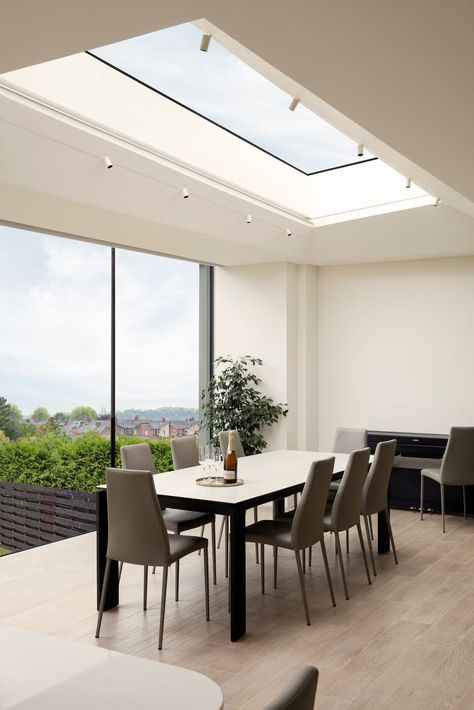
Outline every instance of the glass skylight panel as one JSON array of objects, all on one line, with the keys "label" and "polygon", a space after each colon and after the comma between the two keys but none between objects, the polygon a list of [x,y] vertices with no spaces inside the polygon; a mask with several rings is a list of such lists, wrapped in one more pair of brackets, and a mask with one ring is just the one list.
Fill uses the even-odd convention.
[{"label": "glass skylight panel", "polygon": [[185,24],[124,41],[93,50],[92,54],[205,117],[304,172],[311,173],[366,160],[371,155],[357,156],[357,147],[353,141],[301,104],[292,113],[288,108],[291,97],[212,39],[207,53],[199,50],[202,33],[191,24]]}]

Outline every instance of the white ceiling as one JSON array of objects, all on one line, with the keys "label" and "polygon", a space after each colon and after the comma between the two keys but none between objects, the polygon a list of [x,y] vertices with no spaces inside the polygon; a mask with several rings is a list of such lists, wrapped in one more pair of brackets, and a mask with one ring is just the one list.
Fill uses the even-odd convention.
[{"label": "white ceiling", "polygon": [[[74,146],[79,144],[93,155],[111,152],[104,137],[36,112],[30,106],[3,96],[0,102],[0,219],[88,238],[217,263],[225,264],[286,260],[308,263],[337,263],[446,256],[474,252],[474,142],[471,135],[474,119],[472,82],[474,6],[469,2],[445,3],[423,0],[412,3],[306,3],[289,18],[287,2],[239,3],[238,7],[216,2],[143,2],[59,3],[48,1],[12,3],[5,9],[0,30],[0,70],[11,70],[199,17],[216,24],[240,54],[335,125],[442,200],[439,208],[428,207],[311,229],[302,224],[291,225],[297,237],[289,240],[281,236],[288,219],[260,206],[252,205],[252,229],[241,223],[240,214],[247,209],[243,198],[223,193],[209,212],[210,187],[188,180],[197,197],[186,201],[186,213],[173,192],[157,186],[156,173],[164,168],[143,155],[112,142],[124,170],[104,171],[102,165],[93,166]],[[54,141],[56,130],[67,140]]]}]

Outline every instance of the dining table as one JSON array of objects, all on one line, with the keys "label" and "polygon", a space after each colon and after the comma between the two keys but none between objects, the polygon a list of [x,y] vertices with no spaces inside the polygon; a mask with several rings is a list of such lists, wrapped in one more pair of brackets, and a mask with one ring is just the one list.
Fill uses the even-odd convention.
[{"label": "dining table", "polygon": [[[238,478],[243,481],[243,485],[214,487],[198,485],[196,481],[204,475],[200,466],[154,475],[155,488],[161,507],[213,513],[229,517],[229,534],[230,636],[231,641],[237,641],[246,634],[246,554],[245,531],[247,510],[269,502],[273,503],[273,516],[280,514],[284,511],[285,499],[302,491],[312,462],[335,456],[333,479],[341,478],[350,454],[313,451],[291,450],[276,450],[238,458]],[[98,492],[97,517],[97,607],[99,603],[105,569],[107,545],[107,513],[106,486],[102,486]],[[119,602],[118,565],[114,562],[111,571],[104,609],[114,608]],[[390,545],[384,512],[378,515],[378,554],[388,552]]]},{"label": "dining table", "polygon": [[203,674],[154,660],[150,660],[102,648],[86,643],[50,636],[29,630],[0,625],[0,709],[8,710],[95,710],[112,708],[116,710],[155,710],[160,707],[175,710],[221,710],[224,706],[222,691],[216,683]]}]

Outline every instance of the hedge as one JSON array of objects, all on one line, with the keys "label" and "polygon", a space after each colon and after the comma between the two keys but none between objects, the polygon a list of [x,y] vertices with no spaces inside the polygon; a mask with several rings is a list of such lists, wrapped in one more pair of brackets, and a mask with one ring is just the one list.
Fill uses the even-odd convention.
[{"label": "hedge", "polygon": [[[97,434],[91,433],[74,440],[52,434],[39,438],[27,438],[16,441],[0,441],[0,480],[47,487],[94,492],[97,486],[105,482],[105,470],[110,464],[110,442]],[[147,442],[150,446],[158,472],[173,470],[170,444],[168,440],[148,440],[137,437],[117,437],[116,442],[116,466],[120,467],[120,449],[122,445]]]}]

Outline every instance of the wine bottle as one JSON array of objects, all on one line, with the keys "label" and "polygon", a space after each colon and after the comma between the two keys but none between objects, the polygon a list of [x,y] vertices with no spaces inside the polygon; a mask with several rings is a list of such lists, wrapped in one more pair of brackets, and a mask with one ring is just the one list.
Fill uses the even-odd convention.
[{"label": "wine bottle", "polygon": [[231,430],[228,435],[228,441],[227,452],[224,461],[224,469],[223,476],[225,484],[229,484],[236,483],[237,479],[237,456],[235,450],[235,433]]}]

